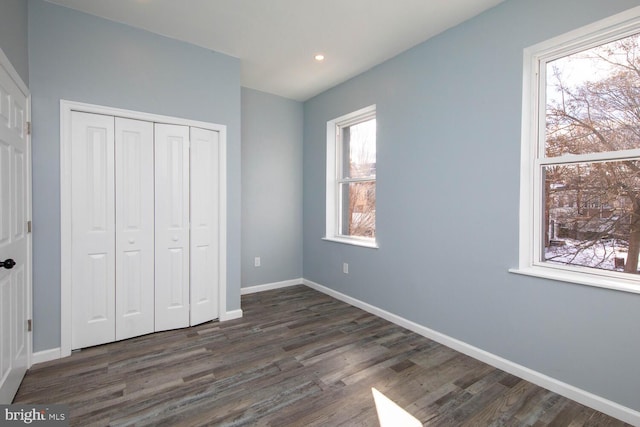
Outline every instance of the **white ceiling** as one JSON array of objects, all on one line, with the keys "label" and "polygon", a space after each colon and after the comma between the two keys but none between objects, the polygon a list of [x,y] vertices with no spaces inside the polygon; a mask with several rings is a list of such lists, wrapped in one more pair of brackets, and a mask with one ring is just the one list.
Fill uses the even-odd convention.
[{"label": "white ceiling", "polygon": [[[47,0],[55,3],[114,21],[123,23],[239,58],[241,62],[241,82],[243,86],[293,99],[302,101],[359,74],[436,35],[498,4],[504,0],[107,0]],[[322,52],[327,58],[321,63],[314,61],[314,54]]]}]

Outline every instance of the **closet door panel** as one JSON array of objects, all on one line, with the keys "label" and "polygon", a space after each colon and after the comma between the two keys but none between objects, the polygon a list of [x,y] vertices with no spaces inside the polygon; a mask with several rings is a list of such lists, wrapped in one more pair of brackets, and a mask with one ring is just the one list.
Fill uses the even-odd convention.
[{"label": "closet door panel", "polygon": [[197,128],[191,128],[191,155],[190,164],[191,186],[191,239],[190,244],[191,264],[190,289],[191,311],[191,325],[202,323],[219,317],[218,308],[218,215],[219,193],[218,165],[219,149],[219,132]]},{"label": "closet door panel", "polygon": [[116,339],[119,340],[154,332],[154,160],[153,123],[144,121],[115,118],[115,183],[116,229]]},{"label": "closet door panel", "polygon": [[189,162],[189,128],[186,126],[155,124],[155,287],[155,330],[158,331],[189,326]]},{"label": "closet door panel", "polygon": [[72,216],[73,220],[72,239],[72,348],[81,348],[113,341],[115,337],[115,271],[114,144],[114,118],[95,114],[72,112],[72,166],[71,170],[72,188]]}]

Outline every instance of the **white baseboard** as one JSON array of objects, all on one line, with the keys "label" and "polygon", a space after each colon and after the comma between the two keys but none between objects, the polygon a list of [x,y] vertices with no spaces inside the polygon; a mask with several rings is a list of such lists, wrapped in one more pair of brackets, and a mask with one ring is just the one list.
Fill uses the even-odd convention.
[{"label": "white baseboard", "polygon": [[542,387],[630,424],[640,427],[640,412],[624,406],[541,373],[446,335],[354,298],[304,278],[304,285],[366,311],[469,356]]},{"label": "white baseboard", "polygon": [[227,321],[236,319],[241,318],[243,317],[243,313],[242,309],[236,309],[238,310],[233,310],[225,312],[220,314],[219,319],[221,321]]},{"label": "white baseboard", "polygon": [[32,363],[33,365],[59,359],[62,357],[60,348],[54,348],[52,349],[36,352],[32,354]]},{"label": "white baseboard", "polygon": [[283,288],[303,284],[304,282],[303,278],[294,279],[278,282],[252,286],[246,287],[241,287],[241,295],[249,294],[271,290]]}]

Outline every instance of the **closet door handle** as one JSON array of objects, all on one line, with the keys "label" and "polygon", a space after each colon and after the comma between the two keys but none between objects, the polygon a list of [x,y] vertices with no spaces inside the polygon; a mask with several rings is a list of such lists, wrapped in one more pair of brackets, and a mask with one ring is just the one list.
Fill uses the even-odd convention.
[{"label": "closet door handle", "polygon": [[4,261],[0,261],[0,268],[4,267],[6,269],[12,269],[16,264],[16,263],[13,259],[9,258]]},{"label": "closet door handle", "polygon": [[175,243],[176,242],[180,239],[179,238],[176,234],[176,236],[173,236],[172,239]]}]

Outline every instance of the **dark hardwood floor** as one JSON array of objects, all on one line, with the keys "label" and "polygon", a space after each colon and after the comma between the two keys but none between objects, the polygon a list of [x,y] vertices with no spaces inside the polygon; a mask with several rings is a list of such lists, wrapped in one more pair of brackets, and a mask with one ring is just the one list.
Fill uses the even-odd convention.
[{"label": "dark hardwood floor", "polygon": [[260,425],[283,426],[376,426],[378,421],[371,388],[376,388],[423,423],[430,426],[624,426],[621,422],[471,358],[351,306],[303,286],[242,296],[243,318],[223,323],[212,322],[191,328],[159,333],[82,350],[67,358],[34,366],[26,376],[13,403],[70,404],[71,425],[122,426],[136,425],[193,426],[207,425],[224,426]]}]

